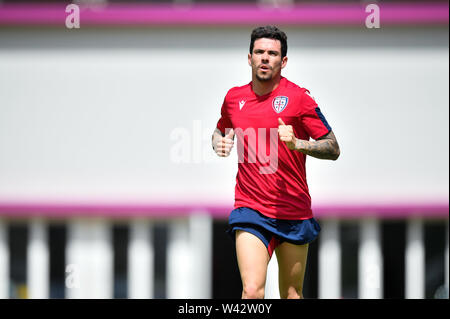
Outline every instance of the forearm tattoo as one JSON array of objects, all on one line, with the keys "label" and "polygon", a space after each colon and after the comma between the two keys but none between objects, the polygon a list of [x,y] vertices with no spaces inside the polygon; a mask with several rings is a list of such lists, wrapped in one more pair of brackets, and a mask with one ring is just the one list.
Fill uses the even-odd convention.
[{"label": "forearm tattoo", "polygon": [[339,157],[340,153],[339,146],[332,131],[322,138],[315,141],[309,141],[297,139],[296,144],[296,150],[308,155],[321,159],[326,159],[335,160]]}]

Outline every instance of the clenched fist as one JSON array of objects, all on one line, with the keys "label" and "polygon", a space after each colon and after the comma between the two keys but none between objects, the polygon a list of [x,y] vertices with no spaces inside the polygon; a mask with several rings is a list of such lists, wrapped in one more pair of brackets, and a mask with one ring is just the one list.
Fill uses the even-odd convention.
[{"label": "clenched fist", "polygon": [[234,144],[233,137],[234,139],[234,132],[232,128],[224,137],[220,136],[215,138],[213,141],[213,148],[217,155],[221,157],[228,157]]},{"label": "clenched fist", "polygon": [[296,142],[297,140],[295,136],[293,131],[293,127],[290,125],[286,125],[281,118],[278,118],[279,127],[278,128],[278,132],[280,140],[283,141],[290,150],[294,150],[295,148]]}]

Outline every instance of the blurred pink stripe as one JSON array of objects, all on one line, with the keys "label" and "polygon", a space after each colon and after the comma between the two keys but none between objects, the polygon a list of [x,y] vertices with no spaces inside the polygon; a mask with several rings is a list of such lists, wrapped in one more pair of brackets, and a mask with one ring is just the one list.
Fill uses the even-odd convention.
[{"label": "blurred pink stripe", "polygon": [[[188,215],[201,212],[209,214],[217,218],[227,218],[229,213],[233,208],[233,203],[226,205],[202,204],[195,205],[191,204],[172,204],[168,203],[158,204],[100,204],[94,203],[90,204],[64,203],[30,203],[0,202],[0,216],[9,217],[29,217],[38,216],[62,218],[73,217],[100,217],[121,218],[144,217],[168,218]],[[336,204],[338,205],[313,206],[314,217],[321,218],[337,217],[340,218],[353,218],[376,217],[391,219],[396,218],[421,217],[428,218],[449,218],[449,206],[448,202],[431,202],[420,204],[394,204],[350,205]]]},{"label": "blurred pink stripe", "polygon": [[[80,19],[81,25],[244,25],[267,24],[298,25],[364,25],[365,19],[370,13],[366,13],[364,4],[350,4],[332,5],[328,4],[298,5],[287,8],[266,8],[255,5],[194,5],[190,6],[154,5],[109,5],[103,8],[92,9],[86,8],[80,10]],[[379,4],[380,8],[381,24],[448,24],[449,16],[449,6],[445,3],[435,3],[431,2],[426,4]],[[11,5],[0,5],[0,24],[9,25],[65,25],[65,20],[68,14],[65,10],[65,6],[55,5]]]}]

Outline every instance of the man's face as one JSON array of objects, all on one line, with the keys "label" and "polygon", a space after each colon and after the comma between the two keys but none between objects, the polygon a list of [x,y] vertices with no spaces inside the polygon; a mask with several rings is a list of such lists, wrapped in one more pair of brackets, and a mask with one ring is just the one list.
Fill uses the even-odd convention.
[{"label": "man's face", "polygon": [[259,39],[255,40],[253,49],[252,54],[248,53],[248,63],[252,68],[252,72],[256,77],[259,81],[269,81],[281,73],[281,69],[284,68],[287,62],[287,57],[281,57],[281,44],[279,40],[264,38]]}]

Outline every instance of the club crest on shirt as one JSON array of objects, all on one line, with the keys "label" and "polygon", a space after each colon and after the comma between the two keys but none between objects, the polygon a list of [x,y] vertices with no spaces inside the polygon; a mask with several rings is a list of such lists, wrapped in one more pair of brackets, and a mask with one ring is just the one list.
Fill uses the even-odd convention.
[{"label": "club crest on shirt", "polygon": [[286,107],[288,103],[288,97],[284,96],[278,96],[274,98],[272,104],[274,110],[278,113],[282,112]]}]

